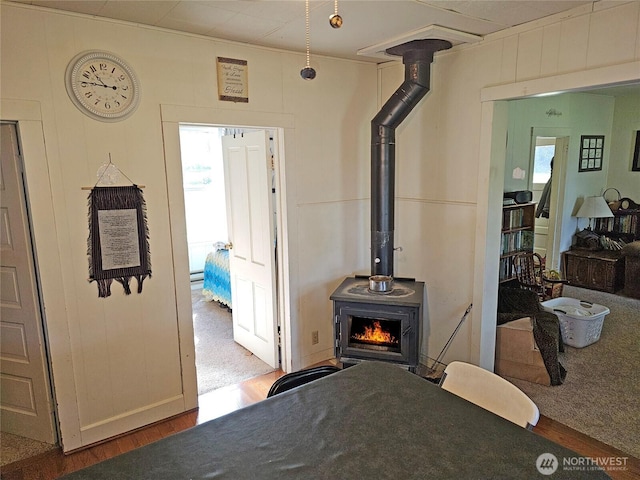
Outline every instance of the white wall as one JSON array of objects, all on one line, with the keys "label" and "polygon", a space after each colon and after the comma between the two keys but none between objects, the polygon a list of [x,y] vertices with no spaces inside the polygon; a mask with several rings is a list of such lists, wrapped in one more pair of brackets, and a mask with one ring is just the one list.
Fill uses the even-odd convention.
[{"label": "white wall", "polygon": [[[29,186],[45,183],[50,189],[30,188],[30,201],[38,213],[43,205],[51,205],[55,227],[45,232],[36,227],[36,245],[58,261],[60,269],[42,269],[47,327],[63,443],[67,451],[196,406],[195,372],[188,292],[186,238],[175,238],[175,231],[184,230],[184,214],[171,217],[169,202],[181,194],[180,169],[175,155],[165,156],[161,112],[184,109],[213,111],[223,123],[243,116],[245,122],[288,116],[285,135],[288,243],[290,262],[291,299],[287,309],[291,316],[292,364],[295,369],[332,355],[330,293],[341,278],[364,266],[367,256],[358,252],[366,231],[363,199],[368,196],[368,121],[375,114],[376,65],[317,57],[312,59],[319,76],[311,83],[299,77],[305,55],[252,47],[125,23],[6,3],[1,3],[1,94],[4,107],[11,100],[38,105],[45,144],[45,168],[26,167]],[[143,293],[124,296],[114,283],[112,297],[98,300],[96,286],[87,282],[87,193],[80,188],[96,184],[96,170],[107,161],[110,153],[115,164],[131,179],[146,186],[153,277],[145,281]],[[66,65],[77,53],[90,49],[108,50],[122,56],[135,70],[141,82],[142,100],[135,114],[123,122],[100,123],[81,114],[67,97],[64,80]],[[217,100],[216,56],[248,60],[249,77],[249,104],[236,104]],[[311,347],[311,330],[320,330],[320,344]],[[51,222],[36,213],[34,223]]]},{"label": "white wall", "polygon": [[640,92],[616,97],[615,104],[612,137],[612,145],[610,153],[611,161],[621,168],[609,169],[606,187],[616,187],[620,192],[622,197],[628,197],[640,204],[640,171],[631,171],[632,160],[635,143],[635,132],[640,130]]},{"label": "white wall", "polygon": [[[577,199],[600,194],[606,188],[608,172],[618,169],[627,169],[628,162],[618,162],[618,158],[611,157],[610,151],[614,142],[612,131],[614,111],[614,98],[610,96],[581,93],[568,93],[566,94],[510,101],[509,106],[508,155],[505,167],[505,191],[525,190],[530,188],[530,158],[532,129],[544,129],[548,132],[558,131],[557,136],[570,136],[567,163],[564,167],[565,175],[563,202],[560,208],[562,214],[559,244],[562,252],[570,247],[577,225],[577,220],[574,216]],[[605,135],[605,144],[602,171],[578,172],[578,164],[581,135]],[[514,179],[512,173],[516,167],[527,171],[526,179]],[[546,115],[549,110],[554,110],[557,115]],[[587,225],[582,223],[579,228],[583,228]]]}]

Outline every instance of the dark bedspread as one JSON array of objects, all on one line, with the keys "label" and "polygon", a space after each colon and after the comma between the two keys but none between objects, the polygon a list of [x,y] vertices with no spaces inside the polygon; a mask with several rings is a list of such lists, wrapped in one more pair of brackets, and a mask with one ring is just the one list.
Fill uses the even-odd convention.
[{"label": "dark bedspread", "polygon": [[551,478],[608,478],[602,471],[569,471],[562,468],[563,458],[577,458],[577,454],[457,397],[420,377],[389,363],[366,362],[273,397],[233,413],[67,476],[66,480],[162,479],[173,480],[206,479],[331,479],[457,479],[542,478],[535,464],[541,454],[553,454],[560,465]]}]

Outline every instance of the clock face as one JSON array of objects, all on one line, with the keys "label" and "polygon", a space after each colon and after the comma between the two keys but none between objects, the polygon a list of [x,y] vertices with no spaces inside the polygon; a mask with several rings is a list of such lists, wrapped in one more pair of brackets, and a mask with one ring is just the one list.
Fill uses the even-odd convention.
[{"label": "clock face", "polygon": [[66,78],[67,91],[72,101],[82,112],[95,119],[106,121],[116,121],[124,119],[133,113],[138,106],[140,94],[140,87],[136,76],[132,69],[122,60],[109,52],[84,52],[74,58],[67,67]]}]

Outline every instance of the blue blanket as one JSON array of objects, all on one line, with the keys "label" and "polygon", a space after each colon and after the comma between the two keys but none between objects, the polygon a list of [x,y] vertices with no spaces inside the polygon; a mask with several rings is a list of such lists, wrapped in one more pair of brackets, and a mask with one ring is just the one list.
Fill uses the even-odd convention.
[{"label": "blue blanket", "polygon": [[232,304],[229,263],[229,251],[225,249],[218,249],[208,254],[205,262],[204,275],[203,294],[208,301],[216,301],[231,308]]}]

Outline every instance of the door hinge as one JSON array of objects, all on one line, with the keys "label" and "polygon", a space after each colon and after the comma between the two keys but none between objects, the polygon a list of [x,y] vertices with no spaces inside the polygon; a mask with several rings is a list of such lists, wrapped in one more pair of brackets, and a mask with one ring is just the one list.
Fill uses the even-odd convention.
[{"label": "door hinge", "polygon": [[24,162],[22,155],[19,153],[15,155],[16,157],[16,162],[18,166],[18,170],[21,176],[24,176],[25,173]]}]

